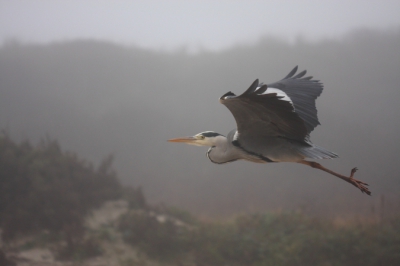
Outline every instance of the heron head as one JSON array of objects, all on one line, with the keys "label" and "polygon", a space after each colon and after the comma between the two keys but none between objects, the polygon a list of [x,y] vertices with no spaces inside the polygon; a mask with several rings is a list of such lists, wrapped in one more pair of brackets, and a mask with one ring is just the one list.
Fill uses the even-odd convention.
[{"label": "heron head", "polygon": [[218,133],[210,131],[205,131],[189,137],[184,137],[172,139],[167,140],[170,142],[178,142],[199,146],[208,146],[210,147],[215,146],[218,137],[220,136],[224,137],[224,136]]}]

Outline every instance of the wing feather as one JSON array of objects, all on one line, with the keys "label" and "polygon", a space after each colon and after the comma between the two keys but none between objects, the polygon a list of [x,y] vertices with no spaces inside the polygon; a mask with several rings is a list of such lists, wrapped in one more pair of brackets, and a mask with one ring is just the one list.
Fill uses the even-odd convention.
[{"label": "wing feather", "polygon": [[279,81],[268,85],[269,88],[276,88],[281,90],[287,94],[294,104],[295,112],[303,119],[308,132],[309,134],[317,126],[320,124],[318,120],[316,107],[315,102],[316,98],[322,93],[323,88],[323,84],[318,80],[312,80],[312,76],[301,78],[306,74],[305,70],[294,76],[297,70],[297,65],[286,77]]},{"label": "wing feather", "polygon": [[251,85],[243,94],[244,95],[250,94],[255,92],[259,85],[259,81],[257,78]]},{"label": "wing feather", "polygon": [[254,82],[241,96],[221,97],[220,102],[226,106],[232,113],[237,123],[237,129],[241,139],[247,138],[245,139],[268,137],[282,137],[302,141],[307,137],[307,130],[303,121],[294,111],[294,109],[291,103],[287,101],[281,100],[281,97],[274,93],[258,94],[258,90],[253,90]]},{"label": "wing feather", "polygon": [[[220,102],[226,106],[231,112],[235,119],[237,126],[237,131],[232,138],[236,145],[249,152],[260,156],[271,161],[296,161],[308,156],[314,158],[331,158],[334,154],[329,154],[323,150],[315,147],[309,140],[309,133],[319,124],[315,102],[316,98],[322,93],[323,85],[317,80],[312,80],[312,76],[303,77],[307,74],[305,70],[296,75],[298,67],[296,66],[286,77],[279,81],[271,84],[266,85],[255,80],[249,88],[242,94],[237,96],[231,92],[226,93],[220,98]],[[268,92],[268,88],[273,88],[278,89]]]}]

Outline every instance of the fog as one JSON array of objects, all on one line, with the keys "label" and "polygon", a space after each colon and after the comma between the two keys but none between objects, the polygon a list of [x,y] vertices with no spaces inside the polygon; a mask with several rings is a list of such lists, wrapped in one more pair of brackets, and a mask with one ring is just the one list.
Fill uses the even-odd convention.
[{"label": "fog", "polygon": [[[398,102],[400,98],[400,29],[382,30],[359,29],[350,32],[338,39],[334,38],[313,42],[301,40],[291,43],[277,38],[265,36],[253,45],[238,45],[217,52],[203,51],[193,54],[178,50],[170,52],[93,40],[78,40],[45,44],[27,44],[11,41],[4,44],[0,50],[0,128],[8,131],[11,137],[17,140],[29,139],[35,142],[46,136],[57,139],[66,150],[77,152],[82,157],[97,163],[109,153],[115,154],[115,168],[124,183],[142,186],[149,201],[178,206],[204,216],[227,217],[236,213],[270,210],[300,210],[311,213],[336,216],[373,215],[381,199],[385,198],[385,214],[394,213],[400,206],[400,178],[397,167],[397,155],[399,148],[400,108]],[[235,127],[235,121],[229,111],[217,99],[229,90],[240,94],[257,78],[269,84],[282,78],[296,65],[324,83],[324,91],[316,102],[321,125],[312,132],[311,139],[314,143],[338,153],[340,159],[319,161],[325,166],[346,175],[355,165],[360,169],[355,177],[370,183],[371,197],[361,193],[354,187],[321,171],[290,163],[259,164],[239,162],[222,165],[212,164],[205,156],[206,148],[168,143],[166,139],[194,134],[207,130],[226,134]]]},{"label": "fog", "polygon": [[197,52],[203,50],[221,51],[238,43],[245,44],[255,44],[261,36],[273,36],[292,43],[301,38],[312,41],[319,41],[325,38],[340,38],[352,29],[365,27],[372,29],[381,30],[400,25],[400,17],[398,13],[400,2],[396,0],[365,0],[361,1],[329,0],[322,1],[314,0],[289,0],[283,1],[271,0],[267,1],[195,0],[190,1],[174,0],[165,1],[155,0],[116,1],[98,0],[81,1],[77,0],[41,0],[37,1],[23,0],[0,0],[0,44],[13,39],[28,43],[44,43],[80,39],[93,39],[110,41],[126,45],[131,45],[158,50],[171,51],[178,49],[185,49],[191,52]]}]

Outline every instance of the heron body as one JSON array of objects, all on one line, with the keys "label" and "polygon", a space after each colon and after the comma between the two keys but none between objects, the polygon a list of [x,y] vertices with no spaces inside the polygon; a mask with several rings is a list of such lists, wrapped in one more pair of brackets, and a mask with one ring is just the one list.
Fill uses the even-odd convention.
[{"label": "heron body", "polygon": [[335,153],[313,144],[310,140],[310,133],[319,124],[315,102],[316,98],[322,93],[323,87],[322,83],[317,80],[313,80],[311,76],[305,78],[306,70],[296,75],[297,65],[287,76],[278,82],[267,84],[259,83],[257,78],[244,93],[238,96],[229,91],[220,98],[220,102],[230,110],[236,121],[237,129],[233,130],[226,136],[210,131],[203,132],[190,137],[171,139],[170,142],[180,142],[200,146],[210,146],[206,156],[214,163],[222,164],[239,160],[245,160],[258,163],[285,162],[301,163],[324,171],[336,176],[350,183],[369,195],[371,194],[366,183],[353,178],[356,168],[352,169],[350,176],[345,176],[332,171],[315,162],[305,159],[327,159],[339,157]]}]

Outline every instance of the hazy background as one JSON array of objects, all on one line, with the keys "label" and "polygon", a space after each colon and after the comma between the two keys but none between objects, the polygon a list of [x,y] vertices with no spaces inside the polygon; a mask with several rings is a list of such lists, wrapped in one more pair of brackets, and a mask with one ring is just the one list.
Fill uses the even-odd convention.
[{"label": "hazy background", "polygon": [[[116,156],[115,166],[124,184],[142,185],[149,201],[175,205],[203,215],[223,216],[235,213],[261,210],[300,209],[311,213],[333,215],[375,214],[384,196],[386,213],[395,212],[400,206],[398,165],[400,97],[400,2],[393,1],[236,1],[69,1],[0,1],[0,128],[6,129],[15,140],[29,139],[36,141],[46,135],[58,139],[63,147],[97,163],[110,152]],[[372,197],[365,196],[348,184],[322,172],[296,164],[275,164],[263,165],[241,162],[219,166],[209,162],[204,153],[208,149],[168,143],[167,139],[212,130],[225,134],[236,126],[229,112],[217,99],[229,90],[240,94],[256,78],[268,83],[283,78],[296,64],[325,84],[325,90],[317,102],[321,125],[310,135],[314,143],[339,153],[340,159],[322,162],[329,168],[345,174],[354,166],[360,167],[356,177],[371,184]]]}]

